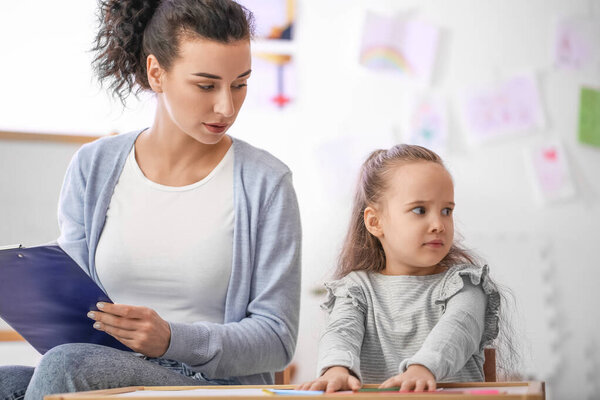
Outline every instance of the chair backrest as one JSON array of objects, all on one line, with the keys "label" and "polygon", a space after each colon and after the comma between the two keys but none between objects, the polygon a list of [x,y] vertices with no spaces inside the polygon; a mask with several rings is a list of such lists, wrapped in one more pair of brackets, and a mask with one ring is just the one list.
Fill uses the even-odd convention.
[{"label": "chair backrest", "polygon": [[492,348],[484,348],[484,362],[483,369],[485,382],[496,382],[497,379],[496,374],[496,349]]}]

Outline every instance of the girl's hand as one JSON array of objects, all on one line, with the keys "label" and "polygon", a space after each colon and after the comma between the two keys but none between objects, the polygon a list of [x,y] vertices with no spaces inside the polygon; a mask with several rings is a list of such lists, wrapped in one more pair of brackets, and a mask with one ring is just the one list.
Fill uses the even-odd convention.
[{"label": "girl's hand", "polygon": [[310,382],[307,382],[297,387],[298,390],[322,390],[328,393],[330,393],[341,390],[349,390],[358,391],[362,386],[359,380],[355,376],[351,375],[348,369],[344,367],[335,366],[328,369],[326,371],[322,376],[315,380]]},{"label": "girl's hand", "polygon": [[400,391],[409,391],[414,389],[415,392],[421,392],[425,390],[434,391],[436,390],[436,381],[434,376],[424,365],[414,364],[409,366],[405,372],[392,377],[382,383],[379,387],[382,388],[388,388],[397,386],[400,387]]},{"label": "girl's hand", "polygon": [[145,307],[106,303],[102,302],[97,304],[99,311],[90,311],[87,316],[96,321],[93,326],[97,329],[107,333],[136,352],[143,354],[149,357],[160,357],[166,352],[170,343],[170,339],[171,333],[169,324],[164,320],[152,309]]}]

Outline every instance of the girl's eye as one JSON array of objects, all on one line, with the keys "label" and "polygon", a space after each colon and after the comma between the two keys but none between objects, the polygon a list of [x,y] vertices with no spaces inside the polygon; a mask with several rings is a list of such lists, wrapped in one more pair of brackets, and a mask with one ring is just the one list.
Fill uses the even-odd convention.
[{"label": "girl's eye", "polygon": [[212,90],[214,87],[214,85],[198,85],[199,88],[206,91]]},{"label": "girl's eye", "polygon": [[236,89],[242,89],[242,88],[247,86],[247,83],[242,83],[240,84],[234,85],[232,86]]},{"label": "girl's eye", "polygon": [[448,216],[452,214],[453,209],[451,208],[445,208],[442,210],[442,214],[446,216]]},{"label": "girl's eye", "polygon": [[425,207],[419,206],[420,207],[416,207],[411,210],[414,213],[420,215],[425,214]]}]

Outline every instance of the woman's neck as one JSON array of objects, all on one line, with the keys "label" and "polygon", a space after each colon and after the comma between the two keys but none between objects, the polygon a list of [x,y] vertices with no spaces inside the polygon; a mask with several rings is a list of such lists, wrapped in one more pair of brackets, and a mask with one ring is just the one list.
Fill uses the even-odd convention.
[{"label": "woman's neck", "polygon": [[137,163],[146,177],[154,182],[168,186],[185,186],[199,181],[206,177],[219,163],[232,145],[232,139],[228,136],[224,136],[222,140],[215,144],[205,144],[198,141],[177,129],[170,131],[156,124],[140,134],[135,143],[135,154]]}]

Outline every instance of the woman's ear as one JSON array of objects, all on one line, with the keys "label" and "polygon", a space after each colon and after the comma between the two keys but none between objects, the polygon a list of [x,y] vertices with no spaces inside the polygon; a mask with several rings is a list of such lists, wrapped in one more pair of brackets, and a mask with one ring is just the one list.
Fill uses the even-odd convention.
[{"label": "woman's ear", "polygon": [[380,238],[383,236],[383,232],[378,214],[374,208],[369,206],[364,211],[363,217],[365,226],[368,231],[375,237]]},{"label": "woman's ear", "polygon": [[151,53],[147,58],[146,62],[147,66],[147,76],[149,84],[152,90],[157,93],[162,93],[162,81],[164,70],[160,65],[156,57]]}]

